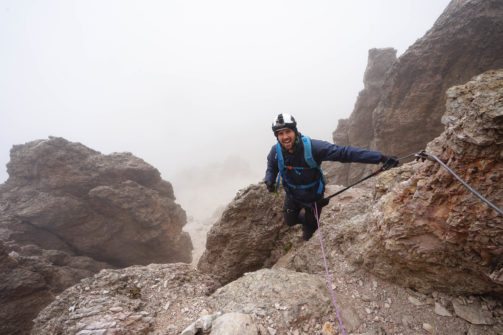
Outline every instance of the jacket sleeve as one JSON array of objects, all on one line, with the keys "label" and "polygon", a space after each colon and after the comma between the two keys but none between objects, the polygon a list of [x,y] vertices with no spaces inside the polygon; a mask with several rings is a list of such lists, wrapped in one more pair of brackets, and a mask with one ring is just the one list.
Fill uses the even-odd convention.
[{"label": "jacket sleeve", "polygon": [[273,146],[267,157],[267,166],[266,173],[263,181],[269,184],[273,184],[275,183],[278,172],[278,167],[276,151],[276,146]]},{"label": "jacket sleeve", "polygon": [[320,164],[323,161],[355,162],[377,164],[381,161],[383,154],[377,151],[373,151],[355,147],[347,146],[340,146],[324,141],[316,140],[312,140],[312,147],[314,159]]}]

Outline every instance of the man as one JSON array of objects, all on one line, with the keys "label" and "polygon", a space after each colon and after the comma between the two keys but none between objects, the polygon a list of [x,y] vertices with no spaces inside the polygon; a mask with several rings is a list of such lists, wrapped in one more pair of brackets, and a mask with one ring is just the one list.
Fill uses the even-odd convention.
[{"label": "man", "polygon": [[264,180],[269,192],[275,192],[278,186],[275,179],[278,175],[278,184],[281,177],[286,194],[284,205],[284,221],[289,226],[302,223],[303,240],[309,240],[318,227],[317,220],[320,216],[322,207],[328,204],[328,200],[323,199],[325,185],[320,165],[322,161],[356,162],[373,164],[384,163],[383,168],[388,169],[395,166],[400,162],[394,157],[388,157],[379,152],[347,146],[339,146],[323,141],[308,138],[298,132],[296,122],[293,116],[288,114],[279,114],[272,124],[272,130],[277,139],[277,144],[272,147],[267,157],[267,168]]}]

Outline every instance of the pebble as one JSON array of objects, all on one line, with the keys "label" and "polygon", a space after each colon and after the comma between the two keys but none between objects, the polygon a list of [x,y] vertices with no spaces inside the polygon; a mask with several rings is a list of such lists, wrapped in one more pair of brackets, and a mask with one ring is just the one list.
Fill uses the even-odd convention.
[{"label": "pebble", "polygon": [[416,306],[420,306],[424,305],[424,303],[416,298],[412,297],[413,296],[408,296],[408,301],[414,305]]},{"label": "pebble", "polygon": [[363,294],[361,297],[361,300],[365,302],[370,302],[372,299],[367,295]]},{"label": "pebble", "polygon": [[452,315],[446,308],[439,303],[437,302],[435,302],[434,312],[438,315],[447,317],[451,317]]},{"label": "pebble", "polygon": [[116,307],[112,307],[109,309],[110,311],[115,313],[120,312],[124,311],[123,310],[123,308],[118,306]]},{"label": "pebble", "polygon": [[433,327],[433,326],[428,323],[423,323],[422,325],[423,329],[430,333],[433,333],[434,328]]}]

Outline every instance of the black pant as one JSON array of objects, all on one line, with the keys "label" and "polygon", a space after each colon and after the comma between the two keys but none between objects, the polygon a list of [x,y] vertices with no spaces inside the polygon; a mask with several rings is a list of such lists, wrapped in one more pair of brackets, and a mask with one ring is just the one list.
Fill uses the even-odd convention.
[{"label": "black pant", "polygon": [[[286,195],[284,205],[284,219],[285,223],[289,226],[293,226],[297,224],[302,224],[303,238],[305,241],[309,240],[317,229],[318,228],[317,219],[315,215],[314,208],[315,203],[308,204],[299,202]],[[320,217],[322,208],[329,202],[327,201],[319,200],[316,202],[318,218]]]}]

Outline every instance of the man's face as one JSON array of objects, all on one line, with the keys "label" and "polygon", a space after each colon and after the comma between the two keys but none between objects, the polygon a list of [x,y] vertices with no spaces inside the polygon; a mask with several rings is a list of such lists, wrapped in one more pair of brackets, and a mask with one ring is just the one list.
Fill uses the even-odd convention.
[{"label": "man's face", "polygon": [[277,132],[277,136],[278,140],[283,147],[288,151],[294,150],[293,149],[293,148],[295,141],[295,137],[296,135],[294,131],[288,128],[287,128],[280,130]]}]

